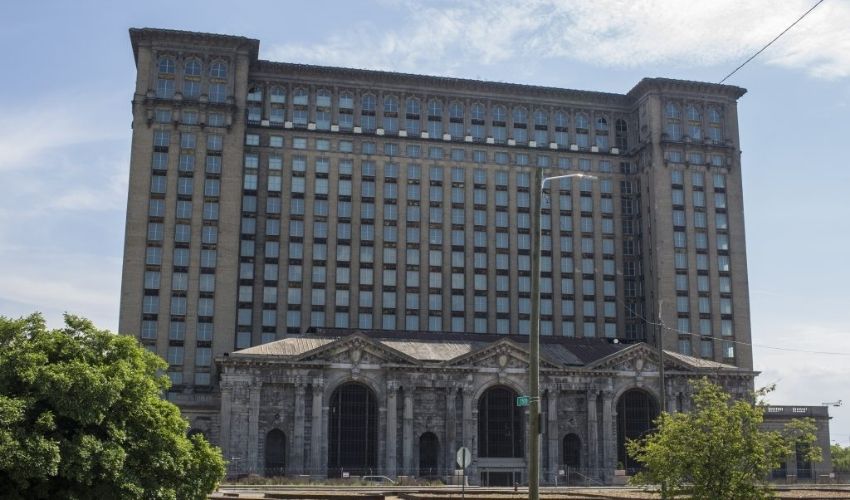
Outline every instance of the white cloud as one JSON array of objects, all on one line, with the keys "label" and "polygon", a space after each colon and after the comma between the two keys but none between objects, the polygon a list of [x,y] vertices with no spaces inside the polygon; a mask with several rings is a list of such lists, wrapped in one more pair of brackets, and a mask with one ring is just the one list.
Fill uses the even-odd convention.
[{"label": "white cloud", "polygon": [[[422,2],[409,4],[397,29],[387,29],[387,25],[358,25],[349,32],[334,35],[318,45],[290,44],[272,45],[262,56],[277,60],[426,73],[464,75],[470,66],[554,58],[581,61],[604,67],[636,66],[663,63],[700,66],[741,62],[777,35],[811,6],[807,0],[790,0],[785,2],[720,0],[709,2],[683,2],[676,0],[605,0],[593,2],[538,0],[523,2],[497,0],[444,4]],[[827,2],[814,11],[783,38],[763,54],[761,61],[805,71],[819,78],[836,78],[850,76],[850,37],[846,37],[846,26],[850,25],[850,4],[843,2]]]}]

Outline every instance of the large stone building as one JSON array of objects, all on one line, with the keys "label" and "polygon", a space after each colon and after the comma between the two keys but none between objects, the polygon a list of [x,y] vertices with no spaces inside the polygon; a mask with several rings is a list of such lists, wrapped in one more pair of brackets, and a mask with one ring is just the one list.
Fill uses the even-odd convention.
[{"label": "large stone building", "polygon": [[[510,403],[526,386],[526,345],[531,309],[531,207],[533,170],[545,169],[547,176],[586,172],[594,177],[556,179],[548,184],[542,212],[541,331],[543,335],[544,453],[548,481],[563,466],[606,479],[623,458],[622,439],[642,432],[659,407],[688,408],[687,378],[711,374],[737,394],[752,386],[748,292],[736,102],[746,91],[733,86],[655,78],[642,80],[626,94],[618,94],[264,61],[258,58],[259,41],[242,37],[135,28],[130,33],[137,70],[120,326],[169,362],[170,395],[197,428],[223,447],[234,471],[330,474],[371,469],[397,475],[452,470],[451,452],[462,443],[473,449],[474,481],[511,483],[525,462],[524,412]],[[662,391],[658,368],[662,348],[667,373]]]}]

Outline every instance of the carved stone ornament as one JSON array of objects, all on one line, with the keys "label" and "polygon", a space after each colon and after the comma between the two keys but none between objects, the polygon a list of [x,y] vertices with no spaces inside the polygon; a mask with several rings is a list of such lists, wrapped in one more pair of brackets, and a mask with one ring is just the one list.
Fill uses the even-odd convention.
[{"label": "carved stone ornament", "polygon": [[498,363],[500,368],[505,368],[507,364],[508,360],[508,355],[504,353],[503,353],[498,356]]},{"label": "carved stone ornament", "polygon": [[361,360],[362,352],[359,348],[356,348],[350,351],[350,357],[353,364],[359,364],[360,360]]}]

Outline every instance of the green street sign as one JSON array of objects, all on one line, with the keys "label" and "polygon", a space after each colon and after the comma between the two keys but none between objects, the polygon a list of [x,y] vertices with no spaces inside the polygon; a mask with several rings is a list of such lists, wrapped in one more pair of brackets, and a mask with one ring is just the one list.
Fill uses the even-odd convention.
[{"label": "green street sign", "polygon": [[525,407],[529,406],[530,398],[529,396],[518,396],[516,399],[516,406],[519,407]]}]

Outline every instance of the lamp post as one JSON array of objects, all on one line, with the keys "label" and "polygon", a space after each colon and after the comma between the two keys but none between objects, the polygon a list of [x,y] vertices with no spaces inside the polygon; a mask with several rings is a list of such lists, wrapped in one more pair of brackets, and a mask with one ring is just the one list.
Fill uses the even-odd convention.
[{"label": "lamp post", "polygon": [[531,305],[530,346],[529,387],[530,405],[529,448],[530,458],[528,467],[529,485],[529,500],[539,500],[540,460],[540,390],[539,386],[540,314],[540,291],[541,217],[543,190],[547,181],[566,178],[584,178],[597,179],[589,174],[575,173],[555,176],[543,177],[543,169],[536,169],[534,175],[532,207],[531,279]]}]

